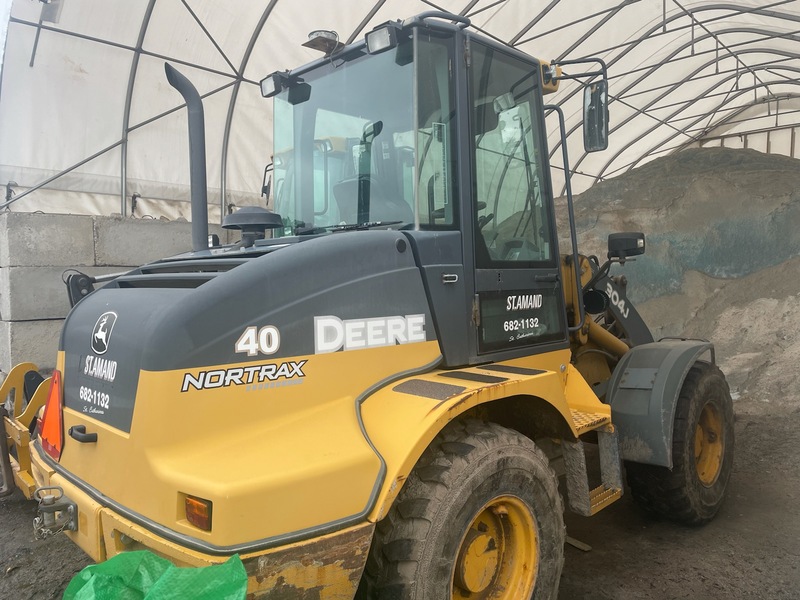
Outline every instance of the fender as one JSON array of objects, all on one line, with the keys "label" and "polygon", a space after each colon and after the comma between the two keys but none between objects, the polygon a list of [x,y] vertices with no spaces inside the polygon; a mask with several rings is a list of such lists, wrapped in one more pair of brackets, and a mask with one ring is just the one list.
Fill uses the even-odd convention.
[{"label": "fender", "polygon": [[361,417],[366,434],[385,463],[385,473],[377,499],[368,517],[369,521],[377,521],[385,516],[408,476],[425,449],[445,425],[471,409],[509,398],[530,404],[530,413],[534,413],[540,422],[546,422],[553,436],[574,440],[583,431],[610,420],[610,407],[600,401],[578,371],[569,364],[570,351],[562,350],[506,362],[448,370],[438,369],[393,382],[370,395],[361,405]]},{"label": "fender", "polygon": [[673,423],[677,402],[684,380],[695,361],[705,352],[711,352],[711,361],[714,362],[714,348],[710,341],[667,339],[634,347],[624,356],[615,369],[609,382],[607,397],[612,413],[612,420],[619,433],[621,456],[624,460],[672,468],[672,447]]}]

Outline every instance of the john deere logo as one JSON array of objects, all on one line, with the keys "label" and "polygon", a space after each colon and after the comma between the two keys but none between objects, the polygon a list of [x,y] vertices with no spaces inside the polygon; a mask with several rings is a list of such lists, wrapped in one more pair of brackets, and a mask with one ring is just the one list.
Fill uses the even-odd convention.
[{"label": "john deere logo", "polygon": [[91,347],[94,353],[101,355],[107,351],[110,340],[111,333],[117,318],[117,314],[113,312],[106,312],[99,317],[93,329],[91,341]]}]

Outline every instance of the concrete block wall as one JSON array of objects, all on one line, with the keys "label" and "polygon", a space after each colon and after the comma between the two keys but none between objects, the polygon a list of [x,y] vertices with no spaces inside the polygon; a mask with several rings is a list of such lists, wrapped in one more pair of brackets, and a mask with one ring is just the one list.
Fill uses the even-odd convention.
[{"label": "concrete block wall", "polygon": [[[191,250],[191,224],[184,221],[169,222],[113,217],[5,212],[0,215],[0,380],[17,362],[30,361],[47,371],[54,367],[63,319],[70,309],[65,286],[62,279],[64,271],[75,268],[89,275],[123,272],[145,263]],[[208,229],[225,241],[227,232],[212,224]]]}]

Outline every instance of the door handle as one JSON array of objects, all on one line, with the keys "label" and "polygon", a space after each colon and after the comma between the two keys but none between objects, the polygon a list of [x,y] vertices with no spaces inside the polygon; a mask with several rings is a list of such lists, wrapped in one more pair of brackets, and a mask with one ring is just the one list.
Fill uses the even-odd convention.
[{"label": "door handle", "polygon": [[79,442],[84,443],[93,443],[97,442],[98,437],[96,432],[90,433],[86,433],[86,429],[84,425],[71,426],[68,433],[71,437]]},{"label": "door handle", "polygon": [[551,274],[538,274],[534,275],[534,282],[558,282],[558,275],[554,273]]}]

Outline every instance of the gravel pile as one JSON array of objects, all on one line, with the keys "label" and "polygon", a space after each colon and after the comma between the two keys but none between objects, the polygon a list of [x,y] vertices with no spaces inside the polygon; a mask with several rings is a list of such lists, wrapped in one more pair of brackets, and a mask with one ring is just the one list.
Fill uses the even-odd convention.
[{"label": "gravel pile", "polygon": [[[628,275],[629,295],[657,337],[679,335],[709,339],[716,344],[718,361],[728,377],[736,400],[738,413],[783,410],[792,412],[800,406],[800,379],[796,375],[800,352],[800,161],[792,158],[766,155],[752,150],[692,149],[656,160],[625,175],[596,185],[575,199],[580,252],[605,257],[607,234],[619,231],[643,231],[647,236],[647,255],[611,271]],[[560,231],[568,231],[562,221]]]}]

